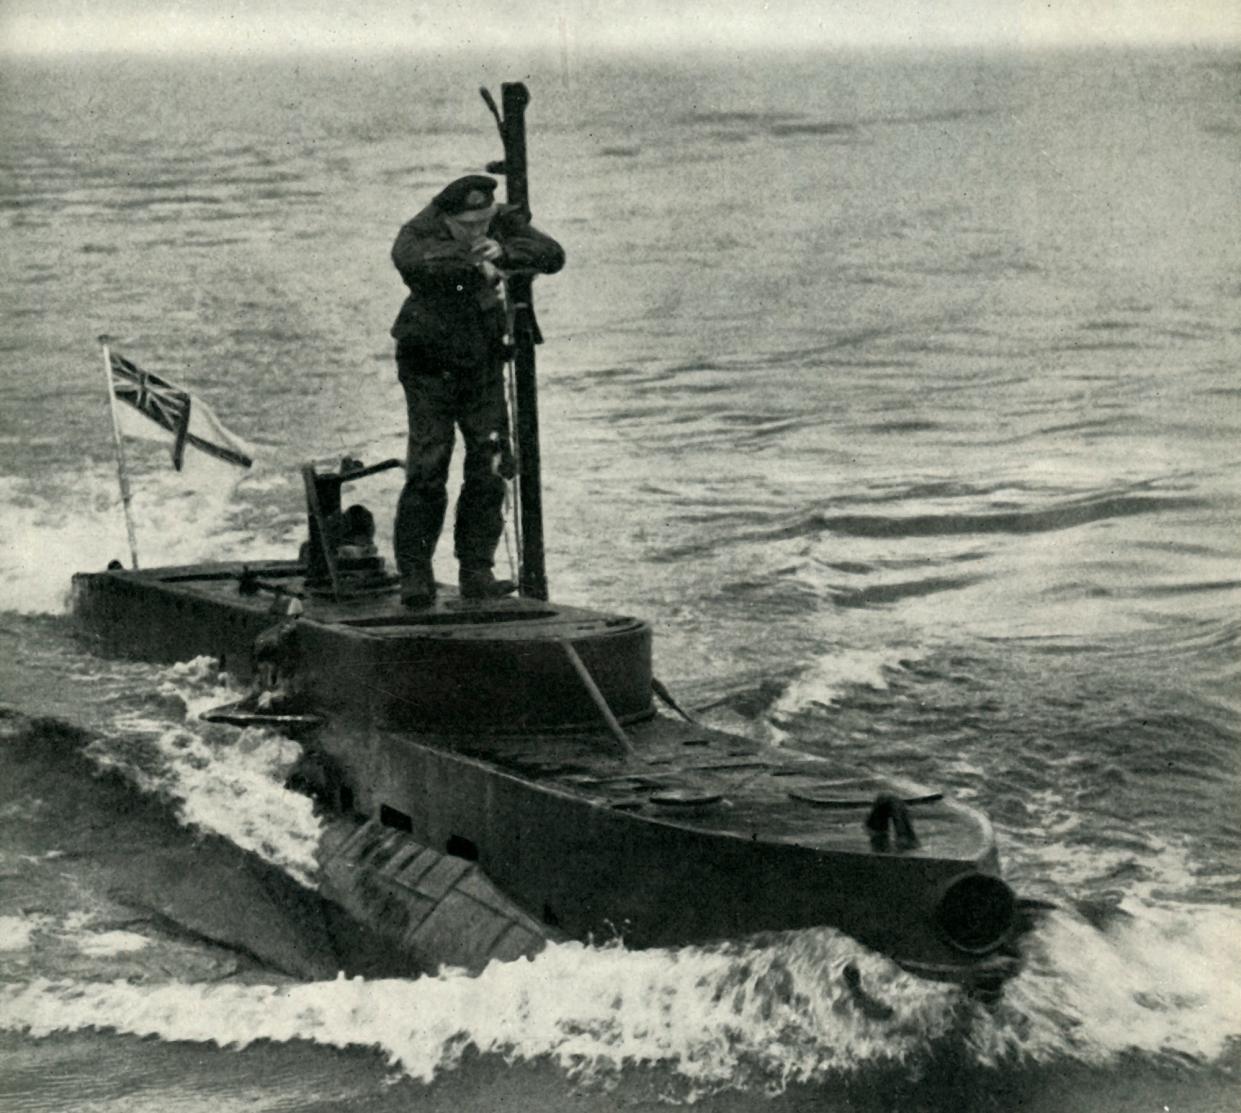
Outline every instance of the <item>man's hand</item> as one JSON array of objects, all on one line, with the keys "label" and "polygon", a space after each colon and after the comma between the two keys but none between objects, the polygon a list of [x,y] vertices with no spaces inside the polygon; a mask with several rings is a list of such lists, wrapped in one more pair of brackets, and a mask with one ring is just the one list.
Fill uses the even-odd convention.
[{"label": "man's hand", "polygon": [[489,238],[482,238],[472,245],[470,251],[470,261],[476,264],[487,262],[493,263],[500,259],[503,254],[503,247],[496,241]]}]

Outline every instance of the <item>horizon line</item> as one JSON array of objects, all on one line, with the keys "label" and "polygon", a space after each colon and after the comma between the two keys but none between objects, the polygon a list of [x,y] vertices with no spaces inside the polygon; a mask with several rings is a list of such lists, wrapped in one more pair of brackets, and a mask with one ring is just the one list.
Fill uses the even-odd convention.
[{"label": "horizon line", "polygon": [[[621,56],[639,54],[664,57],[673,56],[788,54],[954,54],[983,52],[1033,54],[1082,51],[1137,52],[1185,49],[1221,52],[1241,49],[1241,32],[1226,41],[1214,36],[1173,38],[1109,39],[1088,37],[1026,41],[1004,38],[917,43],[888,40],[837,42],[764,42],[675,44],[665,41],[646,41],[574,44],[569,56]],[[0,57],[27,59],[111,57],[185,58],[225,56],[239,60],[283,57],[465,56],[478,57],[480,44],[295,43],[239,45],[235,43],[143,45],[134,43],[75,46],[32,47],[0,41]],[[559,45],[524,43],[488,46],[484,65],[491,61],[490,54],[508,51],[516,55],[563,58],[566,52]]]}]

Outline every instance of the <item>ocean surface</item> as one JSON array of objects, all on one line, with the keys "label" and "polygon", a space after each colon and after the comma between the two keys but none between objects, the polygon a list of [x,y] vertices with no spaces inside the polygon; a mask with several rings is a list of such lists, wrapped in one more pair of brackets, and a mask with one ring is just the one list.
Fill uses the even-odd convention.
[{"label": "ocean surface", "polygon": [[[1117,53],[549,59],[6,60],[0,71],[0,704],[0,1107],[12,1111],[471,1110],[949,1111],[1234,1111],[1241,1095],[1241,55]],[[992,814],[1008,876],[1020,893],[1058,905],[1027,944],[1027,968],[991,1010],[914,979],[830,930],[670,952],[564,944],[529,962],[411,980],[308,979],[262,940],[290,887],[311,885],[319,819],[283,785],[296,744],[195,719],[229,690],[206,659],[165,667],[95,658],[75,637],[67,608],[70,574],[127,559],[97,334],[143,367],[189,383],[259,454],[246,476],[212,464],[173,473],[164,447],[128,442],[141,563],[295,554],[303,521],[298,467],[304,460],[400,455],[405,421],[387,331],[403,293],[387,254],[397,227],[447,181],[500,155],[477,85],[529,84],[531,187],[536,222],[566,244],[568,268],[537,283],[548,568],[553,598],[643,615],[656,627],[656,672],[681,699],[731,729],[945,787]],[[188,876],[208,892],[242,860],[269,871],[211,914],[177,899]],[[849,1009],[838,974],[852,957],[894,1014],[882,1021]],[[367,493],[387,542],[398,482],[388,475]],[[221,943],[222,918],[252,943]]]}]

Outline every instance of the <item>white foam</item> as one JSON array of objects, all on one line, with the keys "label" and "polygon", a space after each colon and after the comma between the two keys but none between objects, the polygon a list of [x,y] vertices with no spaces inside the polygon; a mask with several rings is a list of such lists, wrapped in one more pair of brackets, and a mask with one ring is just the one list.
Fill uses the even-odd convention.
[{"label": "white foam", "polygon": [[[73,572],[104,569],[112,558],[130,566],[130,552],[115,474],[99,464],[55,488],[46,474],[35,481],[0,475],[0,506],[4,510],[5,530],[0,545],[0,609],[27,614],[65,612]],[[231,525],[237,506],[237,485],[254,481],[234,467],[210,460],[190,475],[169,469],[137,474],[131,479],[132,505],[140,564],[145,567],[245,556],[252,559],[287,555],[287,544],[261,540]]]},{"label": "white foam", "polygon": [[196,721],[203,712],[227,702],[240,699],[243,693],[231,685],[227,674],[221,673],[218,659],[207,655],[201,655],[188,661],[175,663],[163,670],[159,685],[160,694],[173,697],[183,704],[187,721]]},{"label": "white foam", "polygon": [[1055,840],[1038,849],[1037,858],[1041,878],[1065,892],[1094,892],[1110,878],[1124,874],[1126,895],[1131,899],[1148,902],[1157,902],[1161,894],[1179,894],[1193,888],[1198,882],[1194,851],[1189,839],[1183,836],[1166,841],[1144,832],[1144,845],[1139,858],[1132,847],[1121,847]]},{"label": "white foam", "polygon": [[150,941],[139,933],[117,930],[81,936],[76,941],[77,947],[82,953],[92,957],[108,957],[121,954],[131,953],[148,948]]},{"label": "white foam", "polygon": [[[491,966],[474,979],[456,970],[416,981],[348,979],[294,986],[80,984],[41,981],[0,990],[0,1025],[42,1036],[56,1031],[103,1028],[145,1036],[243,1046],[258,1040],[302,1039],[333,1047],[376,1047],[409,1077],[426,1080],[456,1065],[467,1047],[517,1060],[551,1059],[572,1077],[605,1080],[626,1066],[670,1066],[682,1084],[682,1096],[732,1085],[775,1091],[795,1081],[908,1052],[939,1033],[951,1011],[949,991],[916,982],[832,932],[804,932],[769,946],[634,952],[619,947],[593,948],[571,943],[553,946],[535,959]],[[867,976],[886,979],[894,994],[892,1020],[870,1020],[851,1005],[838,974],[844,957],[856,958]]]},{"label": "white foam", "polygon": [[[1134,904],[1127,919],[1100,933],[1069,913],[1053,913],[1035,940],[1029,969],[1010,985],[996,1011],[968,1004],[953,989],[917,981],[830,930],[791,933],[766,944],[642,951],[568,943],[552,946],[534,959],[490,966],[476,978],[456,970],[414,981],[357,979],[282,986],[35,982],[0,988],[0,1026],[37,1035],[92,1028],[241,1047],[258,1040],[306,1040],[330,1047],[376,1047],[407,1076],[426,1081],[455,1066],[469,1046],[513,1061],[549,1059],[574,1078],[607,1082],[624,1068],[658,1066],[674,1077],[680,1099],[734,1087],[768,1093],[869,1063],[910,1059],[946,1040],[958,1042],[980,1066],[1016,1060],[1108,1063],[1132,1051],[1209,1061],[1241,1033],[1241,915],[1225,908]],[[852,1003],[839,975],[845,960],[856,961],[868,989],[893,1010],[887,1019],[865,1014]]]},{"label": "white foam", "polygon": [[1040,932],[1031,968],[1007,990],[1000,1023],[975,1032],[976,1046],[984,1060],[1015,1051],[1042,1060],[1066,1056],[1092,1063],[1104,1063],[1130,1051],[1210,1060],[1222,1055],[1230,1041],[1241,1035],[1241,914],[1224,907],[1156,904],[1128,899],[1121,905],[1124,914],[1102,933],[1070,913],[1054,913]]},{"label": "white foam", "polygon": [[31,947],[34,932],[43,926],[43,918],[23,915],[0,915],[0,952],[14,953],[26,950]]},{"label": "white foam", "polygon": [[179,818],[187,825],[218,834],[283,869],[300,882],[313,888],[317,866],[315,854],[322,829],[309,798],[285,788],[283,783],[302,752],[296,742],[258,727],[244,730],[198,722],[197,713],[237,695],[221,681],[213,658],[202,657],[164,669],[159,680],[160,693],[180,700],[188,716],[180,723],[134,715],[118,716],[109,735],[93,742],[85,751],[100,766],[118,770],[141,790],[176,801]]},{"label": "white foam", "polygon": [[825,708],[851,688],[863,687],[885,691],[889,686],[888,672],[902,668],[903,663],[920,656],[912,647],[895,645],[871,650],[849,649],[838,647],[814,660],[795,677],[772,706],[771,716],[778,720],[815,707]]},{"label": "white foam", "polygon": [[[308,798],[283,787],[284,777],[301,751],[296,743],[264,730],[248,729],[217,743],[184,726],[165,727],[148,738],[159,761],[110,748],[108,743],[92,743],[87,752],[99,765],[117,769],[143,790],[177,800],[179,818],[189,826],[220,835],[280,867],[303,884],[313,888],[316,869],[315,852],[322,829]],[[128,734],[140,734],[146,724],[134,719],[124,725]]]}]

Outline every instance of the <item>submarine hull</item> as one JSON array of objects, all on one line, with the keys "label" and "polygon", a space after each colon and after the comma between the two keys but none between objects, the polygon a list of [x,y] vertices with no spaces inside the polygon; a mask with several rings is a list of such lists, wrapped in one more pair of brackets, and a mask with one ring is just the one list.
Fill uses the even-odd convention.
[{"label": "submarine hull", "polygon": [[[963,877],[999,874],[993,845],[966,859],[834,850],[710,827],[725,801],[660,816],[640,816],[605,799],[589,800],[509,774],[429,740],[377,735],[360,745],[357,738],[329,751],[339,760],[337,782],[353,808],[425,846],[467,855],[513,901],[554,932],[595,942],[617,937],[633,947],[672,946],[741,938],[764,932],[831,926],[924,976],[981,985],[1015,971],[1012,954],[962,955],[936,927],[937,910],[946,890]],[[842,833],[865,845],[862,829],[867,810],[860,799],[858,807],[837,812]],[[942,801],[914,820],[920,829],[945,820]],[[645,731],[632,731],[640,745]]]},{"label": "submarine hull", "polygon": [[[102,651],[166,661],[209,655],[271,702],[324,720],[306,740],[308,788],[341,818],[407,840],[400,880],[385,869],[395,853],[377,862],[353,847],[324,872],[325,891],[353,911],[389,919],[392,946],[416,946],[419,966],[434,965],[434,945],[415,941],[417,859],[466,863],[507,901],[513,955],[531,953],[547,938],[622,939],[630,946],[673,946],[742,938],[758,933],[827,926],[841,931],[921,975],[990,991],[1018,968],[1016,900],[1001,879],[992,829],[983,815],[935,791],[891,784],[828,759],[770,747],[662,714],[653,706],[650,627],[635,619],[520,598],[472,603],[444,590],[434,608],[410,613],[387,590],[344,600],[316,595],[292,561],[80,574],[74,578],[74,607],[81,626]],[[461,911],[475,906],[457,899],[458,923],[501,923]],[[894,812],[892,825],[876,820],[879,799]],[[304,603],[299,618],[282,613],[289,597]],[[575,654],[594,685],[593,695],[570,659]],[[257,576],[270,590],[255,593],[244,586]]]}]

